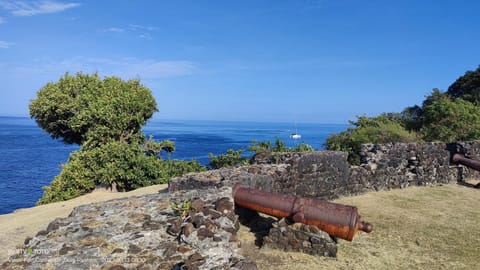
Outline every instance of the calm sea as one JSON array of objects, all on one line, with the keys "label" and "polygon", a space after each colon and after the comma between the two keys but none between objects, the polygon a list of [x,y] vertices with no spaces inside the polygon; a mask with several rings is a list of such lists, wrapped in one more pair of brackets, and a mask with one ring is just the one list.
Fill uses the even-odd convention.
[{"label": "calm sea", "polygon": [[[78,146],[65,144],[58,140],[51,139],[49,135],[41,130],[34,121],[28,118],[14,117],[0,117],[0,214],[10,213],[19,208],[33,207],[43,193],[42,186],[49,185],[52,180],[61,170],[61,164],[66,162],[71,151],[77,150]],[[348,125],[320,124],[283,123],[226,122],[219,121],[150,121],[143,129],[147,136],[152,135],[157,141],[166,139],[174,141],[176,145],[176,152],[163,158],[191,160],[195,159],[205,165],[209,163],[208,153],[218,154],[224,153],[229,149],[247,148],[253,140],[262,141],[269,140],[273,142],[277,136],[291,147],[298,143],[303,142],[311,145],[316,149],[322,149],[326,138],[331,134],[344,130]],[[301,140],[294,140],[289,137],[296,129],[302,136]]]}]

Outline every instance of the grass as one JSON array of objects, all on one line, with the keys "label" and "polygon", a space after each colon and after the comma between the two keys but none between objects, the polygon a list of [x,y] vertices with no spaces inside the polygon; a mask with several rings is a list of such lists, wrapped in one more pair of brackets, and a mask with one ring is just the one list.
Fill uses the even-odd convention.
[{"label": "grass", "polygon": [[363,220],[369,222],[373,225],[374,231],[369,234],[358,232],[352,242],[339,240],[337,259],[310,256],[305,254],[268,249],[258,248],[253,243],[254,237],[247,227],[241,227],[239,236],[242,241],[242,252],[256,261],[260,270],[301,269],[477,269],[480,261],[478,250],[480,246],[480,213],[479,207],[480,190],[455,184],[430,187],[414,187],[405,189],[370,193],[359,196],[342,198],[334,202],[357,206]]}]

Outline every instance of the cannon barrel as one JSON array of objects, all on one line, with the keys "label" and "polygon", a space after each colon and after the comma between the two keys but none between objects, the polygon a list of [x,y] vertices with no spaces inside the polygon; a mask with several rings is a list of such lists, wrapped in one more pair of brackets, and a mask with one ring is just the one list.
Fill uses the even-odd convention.
[{"label": "cannon barrel", "polygon": [[280,218],[289,218],[296,222],[316,226],[320,229],[333,236],[350,241],[351,241],[358,230],[360,230],[368,233],[372,231],[372,225],[368,223],[361,221],[356,207],[328,202],[313,198],[307,198],[291,195],[267,192],[240,186],[237,182],[232,190],[234,201],[237,205],[266,214]]},{"label": "cannon barrel", "polygon": [[467,158],[461,154],[457,153],[456,153],[452,155],[451,161],[456,164],[460,164],[468,167],[475,170],[480,171],[480,161],[475,160]]}]

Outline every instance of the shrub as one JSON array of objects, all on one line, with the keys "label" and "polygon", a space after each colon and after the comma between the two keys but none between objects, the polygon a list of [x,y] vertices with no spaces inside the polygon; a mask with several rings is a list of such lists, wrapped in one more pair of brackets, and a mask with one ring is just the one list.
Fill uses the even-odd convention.
[{"label": "shrub", "polygon": [[242,156],[244,150],[242,149],[237,150],[229,149],[225,154],[221,154],[217,156],[216,156],[211,153],[208,154],[208,155],[210,159],[209,167],[212,169],[218,169],[224,167],[232,167],[244,165],[248,165],[248,158]]},{"label": "shrub", "polygon": [[354,126],[338,134],[333,134],[328,137],[326,141],[325,146],[328,150],[343,151],[348,153],[348,160],[351,164],[358,165],[360,164],[360,156],[361,144],[368,143],[373,143],[408,142],[416,142],[421,140],[419,136],[414,132],[411,132],[405,129],[397,120],[387,117],[387,115],[380,115],[380,116],[370,118],[365,116],[357,117],[357,122],[350,122]]}]

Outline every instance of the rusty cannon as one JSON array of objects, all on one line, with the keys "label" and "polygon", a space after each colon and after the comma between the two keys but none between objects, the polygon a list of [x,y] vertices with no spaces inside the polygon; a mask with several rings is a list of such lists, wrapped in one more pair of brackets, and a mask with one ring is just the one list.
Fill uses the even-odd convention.
[{"label": "rusty cannon", "polygon": [[[460,164],[472,169],[477,170],[475,171],[480,171],[480,161],[474,160],[466,157],[462,154],[458,153],[453,153],[451,156],[451,162],[455,164]],[[476,188],[480,188],[480,183],[477,183],[477,184],[472,187]]]},{"label": "rusty cannon", "polygon": [[460,164],[468,167],[475,170],[480,171],[480,161],[475,160],[468,158],[463,155],[459,153],[454,153],[451,158],[452,163],[456,164]]},{"label": "rusty cannon", "polygon": [[262,213],[280,218],[289,218],[295,222],[316,226],[332,236],[351,241],[358,230],[370,233],[372,230],[372,225],[368,223],[361,221],[356,207],[328,202],[313,198],[306,198],[292,195],[275,193],[262,191],[255,189],[243,187],[238,183],[233,186],[232,192],[235,204]]}]

